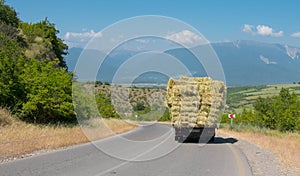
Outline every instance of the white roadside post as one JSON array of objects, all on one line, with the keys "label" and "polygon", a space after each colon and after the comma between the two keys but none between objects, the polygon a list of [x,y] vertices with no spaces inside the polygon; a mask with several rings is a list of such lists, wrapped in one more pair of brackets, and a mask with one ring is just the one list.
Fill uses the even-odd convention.
[{"label": "white roadside post", "polygon": [[232,119],[231,120],[230,125],[231,130],[233,126],[233,119],[236,117],[235,114],[228,114],[228,118]]}]

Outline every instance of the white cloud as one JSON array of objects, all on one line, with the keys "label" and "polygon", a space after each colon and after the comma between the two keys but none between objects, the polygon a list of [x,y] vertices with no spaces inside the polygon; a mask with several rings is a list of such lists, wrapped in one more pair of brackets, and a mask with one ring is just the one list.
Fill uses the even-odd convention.
[{"label": "white cloud", "polygon": [[257,34],[265,36],[268,36],[279,37],[283,36],[283,31],[275,32],[274,32],[273,28],[270,27],[265,25],[259,25],[255,28],[257,29]]},{"label": "white cloud", "polygon": [[254,34],[254,30],[253,32],[254,26],[252,25],[246,24],[245,23],[242,31],[248,33]]},{"label": "white cloud", "polygon": [[297,33],[293,33],[291,36],[293,37],[300,38],[300,32],[295,32]]},{"label": "white cloud", "polygon": [[252,34],[253,35],[269,36],[274,37],[281,37],[285,34],[284,33],[282,30],[278,32],[275,32],[274,29],[269,26],[265,25],[257,25],[256,27],[252,26],[254,25],[244,24],[242,31],[248,33]]},{"label": "white cloud", "polygon": [[67,32],[64,37],[65,42],[67,43],[69,47],[84,47],[92,38],[97,37],[101,38],[102,37],[102,33],[98,32],[98,33],[93,30],[88,31],[79,33],[73,32]]},{"label": "white cloud", "polygon": [[201,41],[202,44],[205,40],[202,39],[201,36],[198,35],[188,30],[184,30],[179,32],[170,34],[164,37],[166,38],[166,39],[175,41],[176,42],[181,43],[186,45],[191,46],[199,45]]}]

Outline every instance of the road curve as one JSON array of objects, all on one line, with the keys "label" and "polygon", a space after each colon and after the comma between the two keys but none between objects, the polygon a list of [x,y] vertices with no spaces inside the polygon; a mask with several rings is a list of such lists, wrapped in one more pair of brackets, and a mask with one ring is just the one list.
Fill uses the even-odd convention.
[{"label": "road curve", "polygon": [[252,175],[250,167],[245,157],[241,151],[232,144],[235,140],[231,138],[226,138],[216,137],[215,143],[204,144],[192,142],[178,143],[174,140],[174,132],[171,126],[160,124],[145,125],[145,124],[132,131],[118,136],[111,137],[98,141],[48,153],[21,160],[0,164],[0,176],[13,176],[20,175],[24,176],[39,175],[47,176],[60,175],[81,176],[85,175],[90,176],[100,175],[111,176],[138,176],[142,175],[147,176],[183,176],[209,175],[236,176],[245,176]]}]

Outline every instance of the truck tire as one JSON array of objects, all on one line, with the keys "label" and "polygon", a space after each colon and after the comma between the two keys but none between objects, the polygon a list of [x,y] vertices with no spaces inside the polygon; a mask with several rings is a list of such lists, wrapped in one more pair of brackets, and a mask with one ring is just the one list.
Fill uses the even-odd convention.
[{"label": "truck tire", "polygon": [[209,143],[210,143],[214,142],[215,138],[215,135],[214,135],[210,138]]}]

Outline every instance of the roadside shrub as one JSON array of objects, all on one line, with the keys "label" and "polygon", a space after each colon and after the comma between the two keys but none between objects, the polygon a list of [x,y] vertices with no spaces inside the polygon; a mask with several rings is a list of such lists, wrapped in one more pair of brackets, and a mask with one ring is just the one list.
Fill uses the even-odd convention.
[{"label": "roadside shrub", "polygon": [[169,110],[170,109],[166,107],[166,109],[163,115],[159,120],[160,121],[170,121],[171,119],[171,115]]},{"label": "roadside shrub", "polygon": [[32,60],[28,60],[24,66],[24,73],[20,76],[22,81],[25,86],[26,95],[26,99],[22,105],[22,107],[20,111],[20,115],[22,119],[29,122],[40,123],[54,123],[64,121],[66,122],[75,120],[75,114],[73,105],[72,100],[72,76],[66,72],[65,68],[53,68],[54,64],[58,64],[50,61],[45,61],[41,62],[34,59],[30,59]]},{"label": "roadside shrub", "polygon": [[146,107],[145,107],[144,103],[140,102],[137,102],[137,103],[133,108],[134,111],[141,111],[145,110]]},{"label": "roadside shrub", "polygon": [[90,89],[93,87],[85,87],[85,83],[73,82],[73,96],[72,94],[74,107],[76,114],[77,120],[81,120],[80,121],[84,120],[88,120],[95,117],[98,117],[98,110],[95,104],[92,103],[95,101],[95,97],[93,95],[94,92]]},{"label": "roadside shrub", "polygon": [[100,91],[96,95],[96,101],[99,112],[101,116],[101,117],[106,118],[120,118],[120,117],[111,101],[110,97],[109,97],[104,93]]}]

